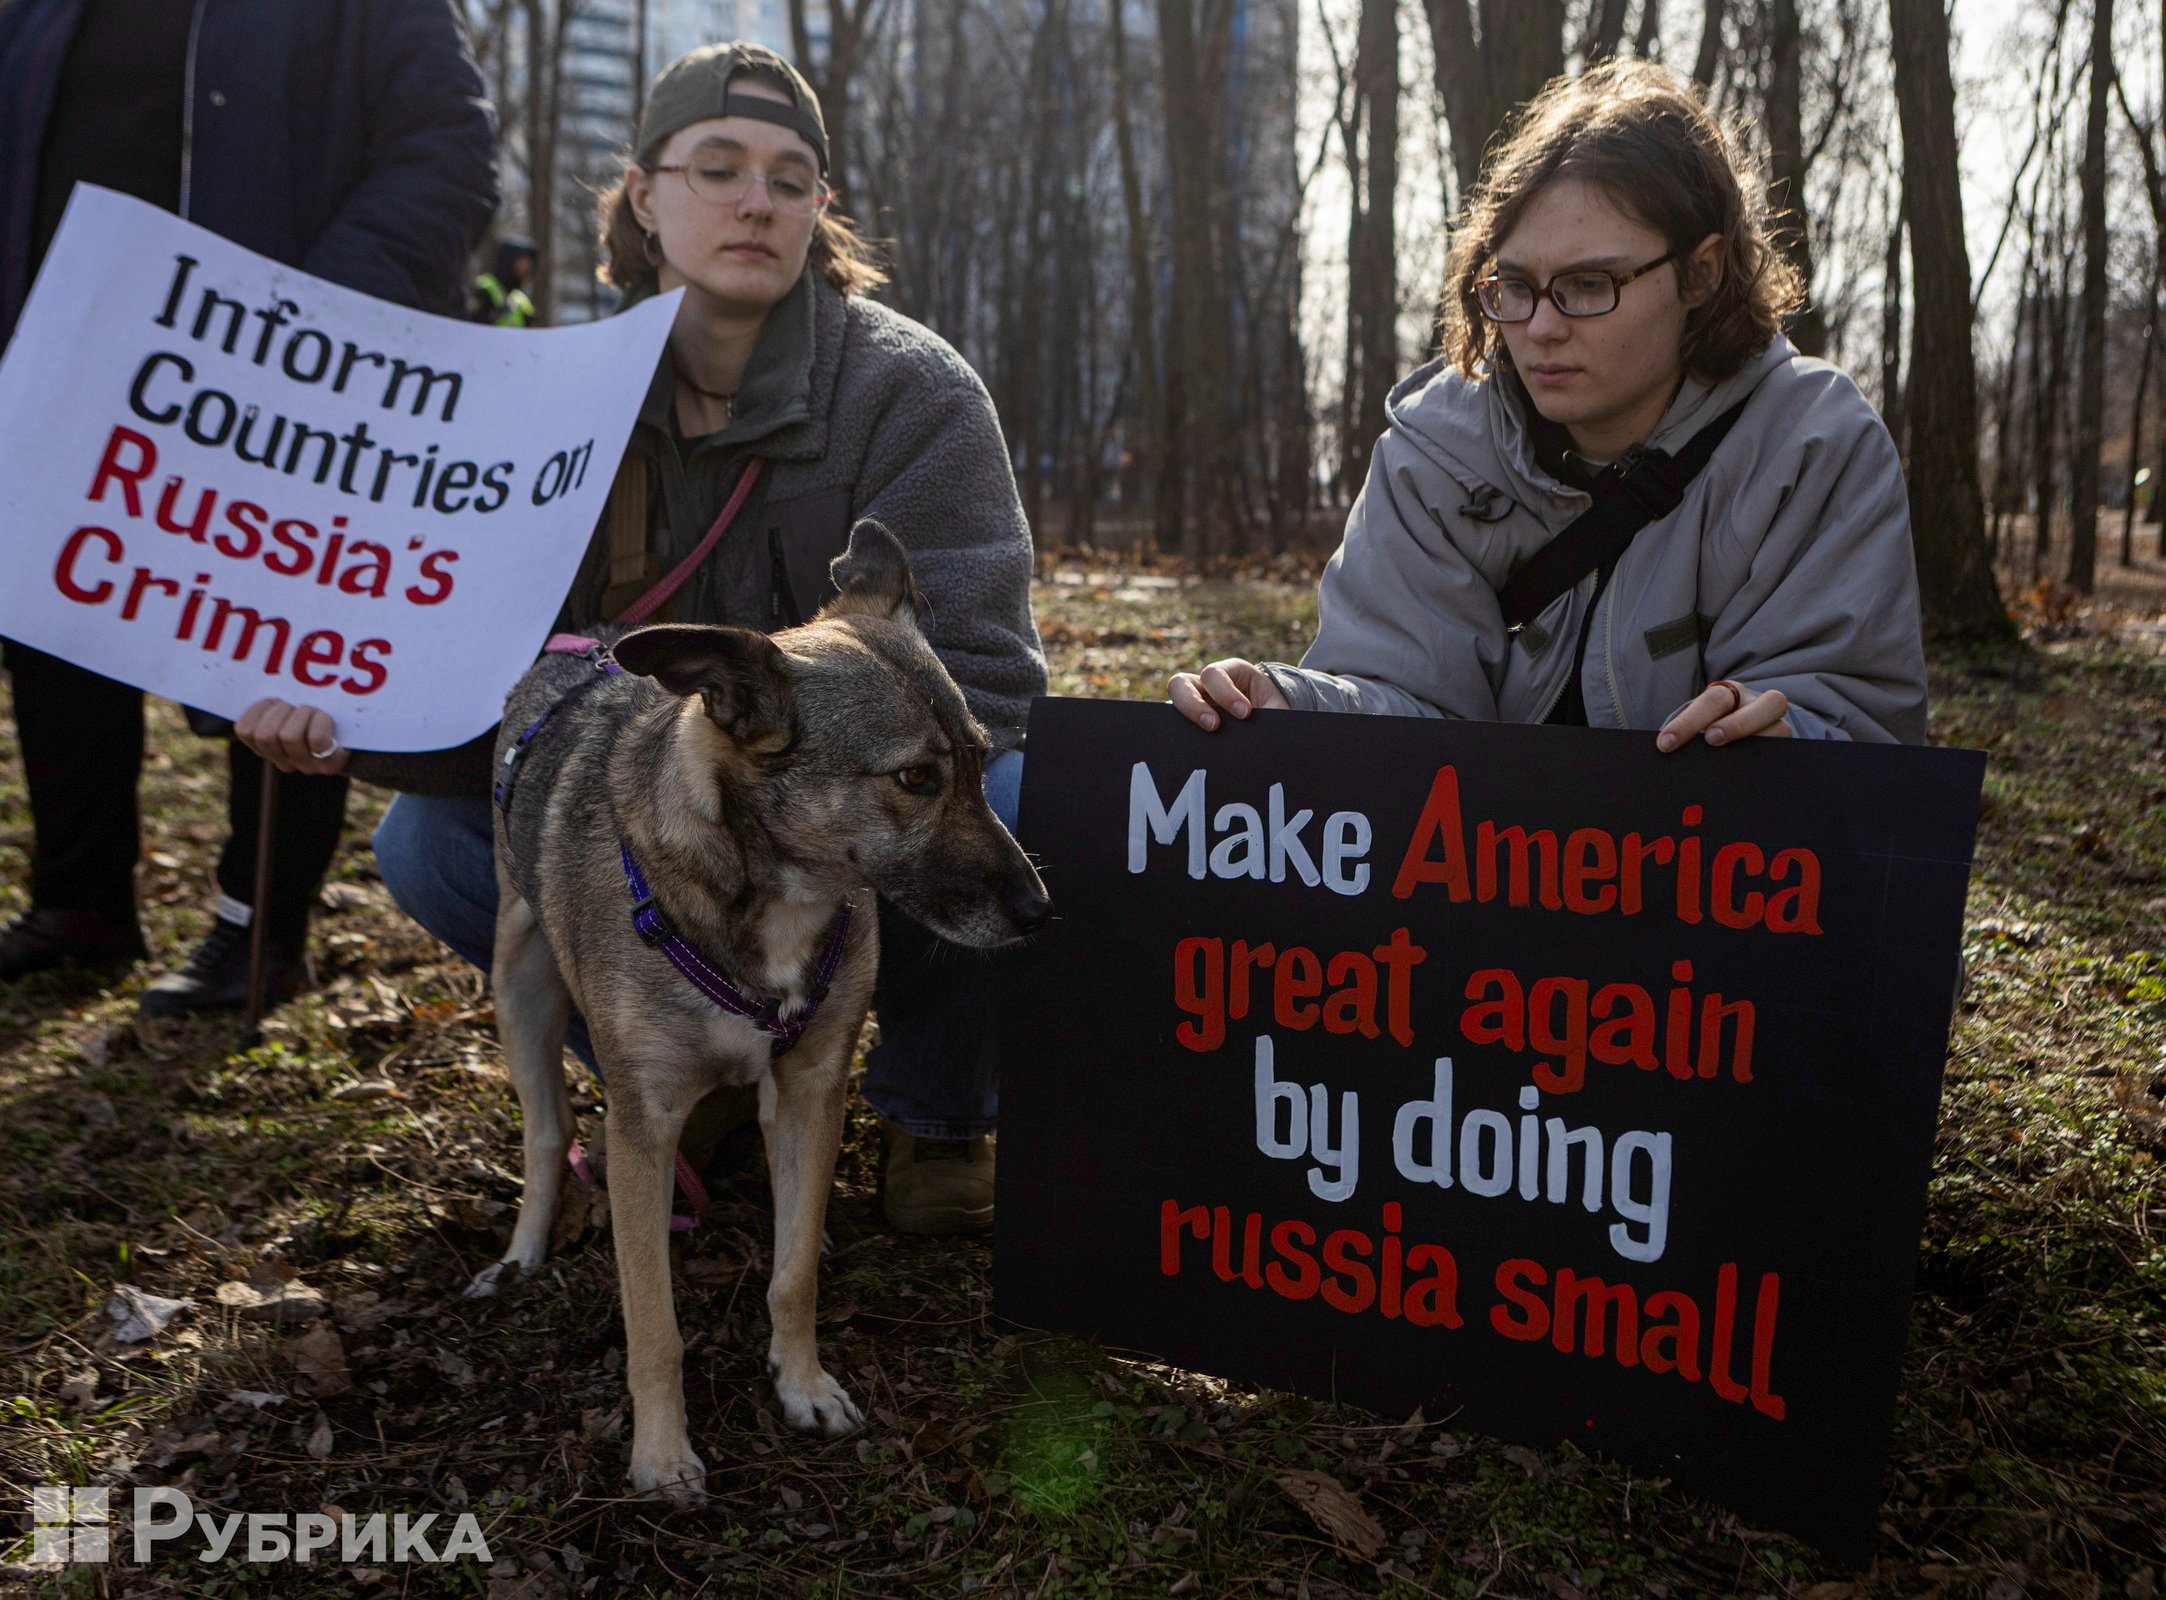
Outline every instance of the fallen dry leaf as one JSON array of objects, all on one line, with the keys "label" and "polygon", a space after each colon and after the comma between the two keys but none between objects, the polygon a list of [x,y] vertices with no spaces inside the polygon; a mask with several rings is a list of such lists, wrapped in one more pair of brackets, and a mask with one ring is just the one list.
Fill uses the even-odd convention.
[{"label": "fallen dry leaf", "polygon": [[352,1387],[344,1349],[337,1333],[328,1323],[321,1323],[287,1342],[286,1354],[301,1375],[311,1380],[314,1395],[324,1397],[345,1393]]},{"label": "fallen dry leaf", "polygon": [[150,1294],[132,1285],[118,1284],[103,1311],[117,1323],[109,1335],[116,1344],[143,1343],[161,1333],[177,1314],[194,1303],[186,1298],[175,1300]]},{"label": "fallen dry leaf", "polygon": [[333,1449],[333,1430],[328,1416],[319,1411],[316,1423],[306,1444],[307,1453],[314,1459],[323,1460],[328,1458]]},{"label": "fallen dry leaf", "polygon": [[314,1320],[328,1308],[322,1293],[295,1279],[263,1287],[234,1280],[220,1284],[215,1291],[217,1302],[232,1308],[244,1319],[269,1323],[293,1324]]},{"label": "fallen dry leaf", "polygon": [[1373,1561],[1385,1546],[1385,1532],[1356,1497],[1328,1474],[1303,1470],[1287,1470],[1275,1475],[1275,1481],[1324,1533],[1345,1550],[1365,1561]]}]

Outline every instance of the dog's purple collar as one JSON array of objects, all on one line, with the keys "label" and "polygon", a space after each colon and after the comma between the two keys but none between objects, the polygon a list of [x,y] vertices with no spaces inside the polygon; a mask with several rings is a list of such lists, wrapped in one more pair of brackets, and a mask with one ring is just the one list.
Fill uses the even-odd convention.
[{"label": "dog's purple collar", "polygon": [[682,976],[719,1008],[750,1021],[770,1036],[771,1055],[778,1058],[792,1048],[817,1015],[838,968],[850,925],[853,908],[846,900],[838,911],[804,1005],[784,1016],[776,999],[753,1001],[724,977],[718,966],[678,932],[660,908],[626,842],[620,839],[620,857],[631,901],[633,927],[643,942],[661,951]]}]

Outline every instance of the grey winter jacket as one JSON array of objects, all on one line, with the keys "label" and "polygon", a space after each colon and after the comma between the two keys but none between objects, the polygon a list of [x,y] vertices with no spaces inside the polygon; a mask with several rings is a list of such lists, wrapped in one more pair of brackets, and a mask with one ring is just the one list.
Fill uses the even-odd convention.
[{"label": "grey winter jacket", "polygon": [[[832,591],[826,570],[860,518],[877,518],[904,543],[927,607],[923,631],[999,749],[1020,745],[1031,699],[1047,686],[1046,663],[1030,609],[1032,544],[994,406],[976,374],[954,349],[932,331],[862,296],[844,297],[809,269],[768,318],[739,388],[737,421],[682,452],[672,426],[675,373],[666,349],[626,450],[647,462],[650,573],[671,571],[703,538],[752,455],[764,459],[762,476],[722,540],[670,601],[665,617],[772,630],[809,619]],[[437,794],[487,791],[494,731],[457,750],[416,756],[356,755],[354,775],[386,786]],[[606,527],[598,527],[555,627],[587,634],[604,619],[611,561]]]},{"label": "grey winter jacket", "polygon": [[[1688,378],[1648,443],[1671,452],[1743,398],[1749,403],[1675,511],[1638,532],[1597,603],[1580,678],[1590,725],[1652,730],[1716,677],[1786,693],[1797,735],[1919,744],[1926,730],[1921,621],[1901,461],[1881,421],[1841,370],[1799,355],[1780,337],[1740,374],[1713,386]],[[1590,500],[1538,466],[1518,383],[1507,375],[1471,382],[1439,360],[1397,386],[1365,486],[1321,583],[1319,633],[1299,667],[1264,665],[1295,708],[1543,722],[1565,692],[1576,640],[1597,580],[1592,573],[1515,636],[1506,630],[1497,593],[1513,569],[1571,522]]]}]

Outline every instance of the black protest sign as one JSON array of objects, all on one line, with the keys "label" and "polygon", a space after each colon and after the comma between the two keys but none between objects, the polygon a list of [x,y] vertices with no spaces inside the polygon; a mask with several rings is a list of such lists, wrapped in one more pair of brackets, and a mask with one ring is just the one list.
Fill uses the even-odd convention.
[{"label": "black protest sign", "polygon": [[1403,1414],[1414,1410],[1530,1444],[1568,1439],[1689,1486],[1862,1564],[1875,1523],[1922,1216],[1984,757],[1971,752],[1760,741],[1659,755],[1649,734],[1271,712],[1207,736],[1163,706],[1042,699],[1033,711],[1019,834],[1041,860],[1058,919],[1021,961],[1008,995],[995,1303],[1008,1319],[1091,1334],[1199,1370]]}]

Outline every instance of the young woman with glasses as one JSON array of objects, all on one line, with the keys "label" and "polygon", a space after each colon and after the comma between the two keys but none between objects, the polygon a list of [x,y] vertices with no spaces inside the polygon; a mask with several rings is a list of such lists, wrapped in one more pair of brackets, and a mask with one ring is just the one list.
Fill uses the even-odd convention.
[{"label": "young woman with glasses", "polygon": [[[1020,786],[1022,725],[1047,673],[1029,602],[1032,546],[995,410],[975,373],[944,340],[864,295],[884,279],[871,250],[832,205],[825,128],[812,89],[783,58],[755,45],[710,45],[671,64],[650,89],[634,159],[600,205],[607,278],[632,302],[681,286],[686,294],[591,547],[555,627],[579,635],[615,618],[698,547],[752,467],[758,472],[726,532],[658,617],[774,629],[809,619],[829,593],[827,570],[859,518],[879,519],[906,545],[927,606],[922,627],[996,747],[985,777],[988,799],[1012,828]],[[930,1234],[989,1227],[997,1078],[991,962],[957,959],[928,933],[883,908],[878,1008],[883,1040],[870,1057],[864,1093],[889,1123],[886,1210],[897,1229]],[[374,837],[382,878],[408,914],[480,967],[490,963],[496,903],[486,738],[457,760],[420,764],[375,754],[356,759],[355,774],[402,789]],[[287,770],[335,771],[347,761],[327,713],[272,701],[250,709],[240,731]],[[754,1108],[744,1096],[697,1114],[685,1142],[691,1152]]]},{"label": "young woman with glasses", "polygon": [[[1881,420],[1842,371],[1799,356],[1779,330],[1802,291],[1746,197],[1760,192],[1755,175],[1694,93],[1651,63],[1616,63],[1548,86],[1490,160],[1453,245],[1442,356],[1399,384],[1363,490],[1321,584],[1319,633],[1300,666],[1229,659],[1172,678],[1171,701],[1206,730],[1261,707],[1342,710],[1654,730],[1659,749],[1764,735],[1922,742],[1925,725],[1924,654],[1901,461]],[[1507,603],[1515,572],[1601,499],[1631,494],[1701,458],[1678,499],[1529,618]]]}]

